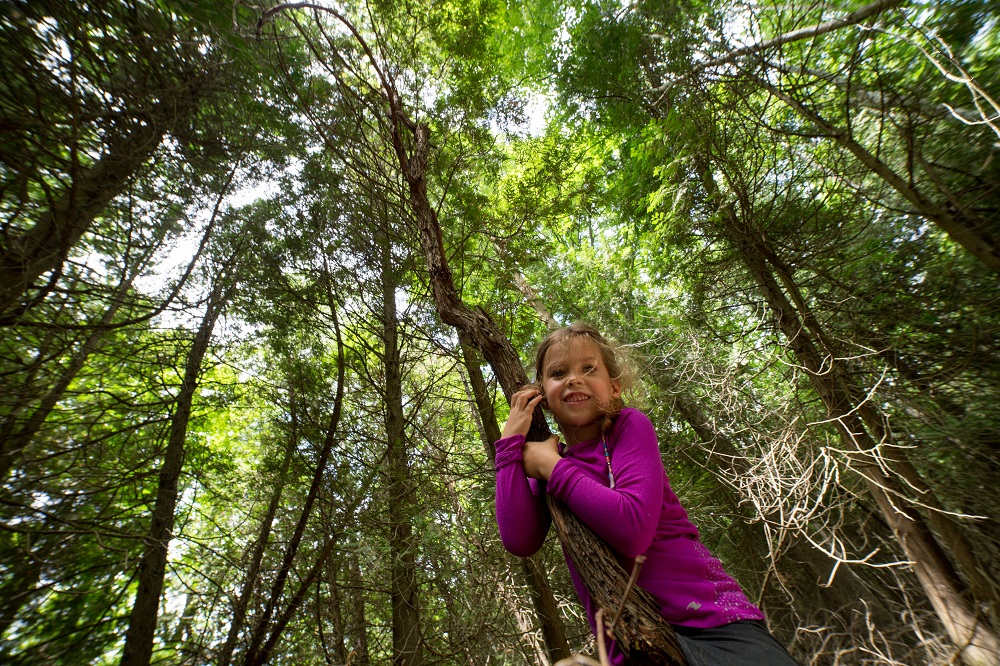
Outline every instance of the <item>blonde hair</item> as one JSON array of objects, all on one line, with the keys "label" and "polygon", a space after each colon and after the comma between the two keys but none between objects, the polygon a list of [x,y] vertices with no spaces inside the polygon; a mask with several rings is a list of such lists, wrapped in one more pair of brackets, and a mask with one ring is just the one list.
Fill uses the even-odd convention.
[{"label": "blonde hair", "polygon": [[[546,355],[554,345],[567,342],[575,338],[586,338],[596,345],[612,381],[618,381],[622,394],[631,389],[635,382],[634,373],[624,354],[619,346],[609,341],[595,327],[583,322],[576,322],[570,325],[553,331],[546,336],[538,346],[535,356],[535,381],[532,386],[544,394],[542,382]],[[602,410],[601,432],[604,437],[610,432],[615,420],[625,405],[624,400],[620,396],[612,399]],[[543,401],[543,405],[547,408],[547,402]]]}]

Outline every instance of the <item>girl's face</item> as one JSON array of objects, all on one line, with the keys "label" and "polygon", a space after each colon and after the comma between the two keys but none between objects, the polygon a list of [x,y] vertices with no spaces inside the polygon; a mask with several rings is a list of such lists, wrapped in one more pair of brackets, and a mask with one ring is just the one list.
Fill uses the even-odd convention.
[{"label": "girl's face", "polygon": [[611,379],[598,345],[585,336],[574,336],[549,348],[545,355],[542,382],[542,389],[548,407],[555,417],[569,446],[581,442],[597,439],[600,435],[600,424],[609,403],[621,394],[620,382]]}]

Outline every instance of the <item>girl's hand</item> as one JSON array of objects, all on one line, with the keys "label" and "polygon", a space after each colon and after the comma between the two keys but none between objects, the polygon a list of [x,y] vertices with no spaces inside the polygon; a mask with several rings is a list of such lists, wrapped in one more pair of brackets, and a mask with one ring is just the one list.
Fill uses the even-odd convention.
[{"label": "girl's hand", "polygon": [[549,480],[553,469],[560,459],[558,448],[559,437],[555,434],[543,441],[526,441],[522,449],[523,461],[525,472],[528,477],[544,480]]},{"label": "girl's hand", "polygon": [[502,438],[510,437],[518,434],[526,436],[530,427],[535,406],[539,404],[544,397],[542,393],[534,388],[527,388],[517,392],[512,396],[510,413],[502,434]]}]

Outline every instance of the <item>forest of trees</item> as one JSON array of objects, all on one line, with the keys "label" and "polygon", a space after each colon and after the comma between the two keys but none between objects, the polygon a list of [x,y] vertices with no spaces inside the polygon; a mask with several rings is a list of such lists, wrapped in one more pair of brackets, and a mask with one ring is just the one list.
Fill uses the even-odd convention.
[{"label": "forest of trees", "polygon": [[673,487],[709,546],[767,614],[769,627],[804,665],[1000,664],[1000,4],[992,0],[730,3],[705,0],[384,0],[275,4],[197,0],[3,0],[0,20],[0,664],[38,664],[552,664],[573,652],[596,653],[555,536],[530,560],[504,553],[494,519],[492,454],[510,394],[547,329],[582,319],[624,344],[642,381],[628,401],[650,415]]}]

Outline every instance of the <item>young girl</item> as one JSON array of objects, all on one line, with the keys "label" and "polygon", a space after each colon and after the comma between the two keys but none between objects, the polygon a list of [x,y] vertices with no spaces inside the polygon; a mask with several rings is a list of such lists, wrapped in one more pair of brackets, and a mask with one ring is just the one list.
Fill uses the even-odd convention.
[{"label": "young girl", "polygon": [[[502,437],[496,444],[496,514],[504,548],[519,556],[530,556],[542,546],[550,521],[545,505],[545,492],[561,500],[616,551],[627,572],[638,554],[647,556],[636,582],[656,598],[662,615],[674,628],[690,666],[795,666],[795,662],[767,630],[761,613],[700,541],[698,533],[670,487],[664,469],[654,428],[643,412],[624,407],[621,397],[626,382],[624,365],[612,346],[593,327],[578,323],[547,335],[536,354],[536,384],[514,394]],[[525,441],[533,410],[539,404],[553,414],[565,442],[554,435],[542,442]],[[566,556],[571,576],[594,631],[596,610],[572,562]],[[609,656],[613,665],[625,664],[624,654],[612,643]]]}]

